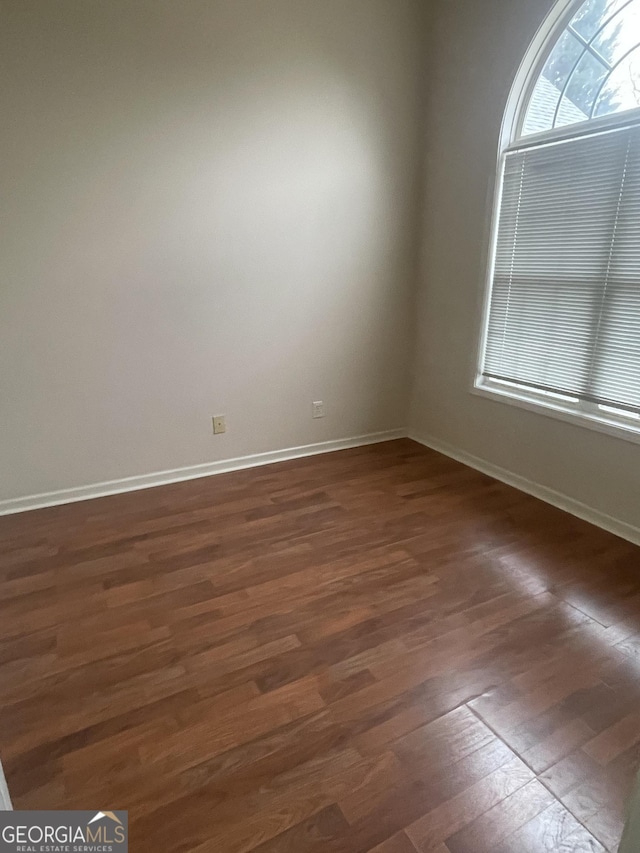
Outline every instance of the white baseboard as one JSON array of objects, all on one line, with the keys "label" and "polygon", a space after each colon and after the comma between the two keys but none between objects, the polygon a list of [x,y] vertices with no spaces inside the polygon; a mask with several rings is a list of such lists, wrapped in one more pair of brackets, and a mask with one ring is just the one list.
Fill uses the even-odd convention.
[{"label": "white baseboard", "polygon": [[483,473],[533,496],[636,545],[640,545],[640,529],[586,505],[568,496],[509,471],[430,436],[418,435],[410,431],[408,437],[419,443]]},{"label": "white baseboard", "polygon": [[143,475],[13,499],[0,501],[0,516],[138,490],[279,462],[373,444],[406,437],[408,431],[403,428],[393,430],[268,452],[253,454],[241,457]]}]

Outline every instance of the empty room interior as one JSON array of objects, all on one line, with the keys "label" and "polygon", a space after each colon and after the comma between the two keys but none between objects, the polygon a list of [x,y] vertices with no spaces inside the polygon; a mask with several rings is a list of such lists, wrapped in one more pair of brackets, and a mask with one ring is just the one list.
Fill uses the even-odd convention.
[{"label": "empty room interior", "polygon": [[220,853],[640,853],[640,802],[633,808],[640,753],[640,0],[0,0],[0,183],[0,839],[3,850]]}]

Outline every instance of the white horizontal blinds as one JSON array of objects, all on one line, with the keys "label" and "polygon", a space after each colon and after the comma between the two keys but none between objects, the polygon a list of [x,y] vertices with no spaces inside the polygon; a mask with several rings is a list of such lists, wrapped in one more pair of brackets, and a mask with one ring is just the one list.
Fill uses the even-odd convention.
[{"label": "white horizontal blinds", "polygon": [[489,377],[609,405],[640,409],[640,128],[624,129],[506,153],[496,253],[483,374]]},{"label": "white horizontal blinds", "polygon": [[594,361],[589,396],[595,400],[636,411],[640,410],[640,128],[629,134],[629,149],[614,236],[612,242],[611,262],[608,270],[600,324],[596,334]]}]

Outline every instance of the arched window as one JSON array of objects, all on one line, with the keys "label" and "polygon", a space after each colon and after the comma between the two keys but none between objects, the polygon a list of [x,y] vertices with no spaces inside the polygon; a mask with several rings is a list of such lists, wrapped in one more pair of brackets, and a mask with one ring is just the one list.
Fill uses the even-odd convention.
[{"label": "arched window", "polygon": [[489,282],[476,389],[524,406],[543,407],[551,413],[640,440],[640,0],[584,0],[556,6],[530,49],[514,87],[505,119],[495,208]]}]

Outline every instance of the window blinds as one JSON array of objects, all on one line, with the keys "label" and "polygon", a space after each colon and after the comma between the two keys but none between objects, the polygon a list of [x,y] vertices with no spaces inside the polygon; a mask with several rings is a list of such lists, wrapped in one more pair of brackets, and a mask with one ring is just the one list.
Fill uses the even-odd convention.
[{"label": "window blinds", "polygon": [[482,375],[630,411],[640,411],[640,127],[631,127],[508,152],[505,156],[502,194]]}]

